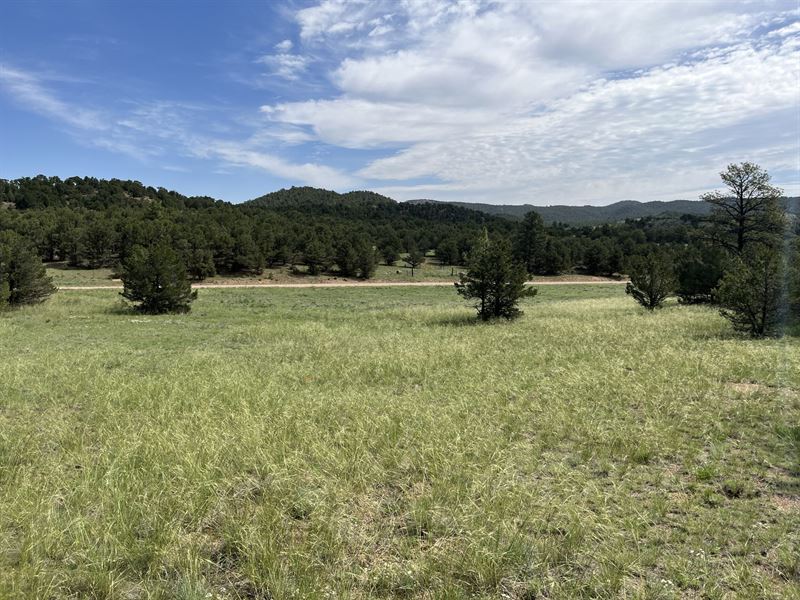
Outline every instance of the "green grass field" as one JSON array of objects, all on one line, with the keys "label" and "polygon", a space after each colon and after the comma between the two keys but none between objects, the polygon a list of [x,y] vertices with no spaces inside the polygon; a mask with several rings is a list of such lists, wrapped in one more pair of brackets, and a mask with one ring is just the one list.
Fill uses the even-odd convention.
[{"label": "green grass field", "polygon": [[[458,272],[464,270],[463,266],[440,265],[435,260],[431,260],[415,270],[413,278],[410,271],[401,260],[395,266],[377,265],[374,280],[385,281],[419,281],[456,280]],[[288,267],[277,267],[272,269],[266,268],[259,276],[217,276],[206,279],[202,283],[247,282],[260,283],[302,283],[343,281],[348,279],[328,274],[312,276],[303,273],[305,267],[300,267],[300,274],[293,274]],[[112,280],[112,269],[106,268],[92,270],[66,267],[66,263],[50,263],[47,273],[57,286],[107,286],[120,285],[120,280]]]},{"label": "green grass field", "polygon": [[[289,267],[280,267],[264,269],[260,275],[219,276],[211,277],[200,282],[204,284],[245,283],[277,283],[282,284],[331,283],[347,281],[358,282],[362,280],[345,278],[329,274],[322,274],[315,276],[308,275],[304,272],[305,267],[300,266],[300,273],[293,273]],[[415,270],[413,278],[410,271],[400,260],[396,266],[378,265],[372,281],[391,282],[453,281],[458,279],[458,272],[465,270],[463,266],[440,265],[432,259]],[[120,280],[113,278],[113,269],[105,268],[93,270],[67,267],[65,263],[50,263],[47,273],[53,280],[54,284],[58,286],[121,286]],[[555,281],[565,280],[574,281],[587,281],[607,278],[570,274],[558,276],[538,276],[536,280]]]},{"label": "green grass field", "polygon": [[260,598],[800,598],[800,342],[797,337],[755,341],[735,336],[712,308],[674,306],[646,315],[616,286],[550,286],[524,304],[525,315],[514,323],[476,324],[472,311],[448,288],[203,290],[189,315],[152,317],[128,312],[114,291],[60,292],[44,305],[0,315],[0,597],[153,599]]}]

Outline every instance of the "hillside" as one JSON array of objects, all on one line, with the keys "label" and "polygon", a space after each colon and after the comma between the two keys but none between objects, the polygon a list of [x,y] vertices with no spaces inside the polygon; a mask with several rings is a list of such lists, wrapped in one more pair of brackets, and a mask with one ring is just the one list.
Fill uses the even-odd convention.
[{"label": "hillside", "polygon": [[[495,205],[482,203],[448,202],[426,199],[407,200],[411,204],[447,204],[475,210],[512,219],[520,219],[528,212],[533,210],[539,213],[547,224],[557,222],[573,225],[590,225],[623,221],[629,219],[669,215],[687,215],[704,216],[710,213],[710,207],[707,203],[696,200],[651,201],[643,202],[627,200],[604,206],[572,206],[564,205],[536,206],[528,204],[518,205]],[[784,200],[788,213],[796,215],[800,214],[800,197],[791,197]]]},{"label": "hillside", "polygon": [[170,208],[202,208],[212,206],[221,202],[209,197],[188,197],[174,191],[144,185],[138,181],[113,179],[107,180],[90,177],[71,177],[64,180],[57,177],[48,177],[43,175],[12,180],[0,179],[0,204],[19,209],[72,208],[84,208],[96,210],[103,210],[112,207],[140,207],[155,203]]},{"label": "hillside", "polygon": [[354,191],[343,193],[305,186],[282,189],[242,203],[241,207],[266,209],[275,212],[287,213],[291,212],[312,215],[334,215],[341,218],[356,220],[384,218],[417,219],[432,222],[487,224],[491,222],[502,223],[503,219],[486,211],[479,210],[468,204],[425,202],[418,203],[398,202],[390,198],[371,191]]},{"label": "hillside", "polygon": [[[577,206],[559,205],[545,206],[450,202],[427,199],[418,199],[401,202],[371,191],[355,191],[340,193],[331,190],[302,186],[274,191],[235,206],[247,209],[265,209],[271,212],[328,215],[358,221],[377,217],[414,218],[428,221],[481,223],[520,219],[531,210],[538,212],[547,224],[558,222],[570,225],[592,225],[665,215],[708,215],[710,206],[702,201],[683,200],[642,202],[627,200],[604,206]],[[188,197],[174,191],[144,185],[137,181],[113,179],[106,180],[89,177],[72,177],[65,180],[39,175],[34,177],[0,181],[0,207],[23,209],[36,209],[64,207],[103,210],[112,207],[142,207],[153,203],[175,209],[206,208],[227,203],[208,197]],[[800,215],[800,197],[783,199],[789,215]]]},{"label": "hillside", "polygon": [[558,222],[570,224],[595,224],[622,221],[628,218],[638,218],[668,214],[679,214],[702,215],[708,214],[708,205],[702,202],[685,200],[640,202],[629,200],[617,202],[606,206],[570,206],[566,205],[536,206],[528,204],[520,205],[495,205],[479,203],[447,202],[424,199],[407,201],[411,203],[447,203],[513,219],[519,219],[532,210],[538,212],[547,223]]},{"label": "hillside", "polygon": [[353,191],[342,194],[329,190],[305,186],[301,187],[293,187],[272,192],[242,203],[247,206],[257,206],[271,208],[301,208],[311,206],[383,206],[396,204],[395,200],[370,191]]}]

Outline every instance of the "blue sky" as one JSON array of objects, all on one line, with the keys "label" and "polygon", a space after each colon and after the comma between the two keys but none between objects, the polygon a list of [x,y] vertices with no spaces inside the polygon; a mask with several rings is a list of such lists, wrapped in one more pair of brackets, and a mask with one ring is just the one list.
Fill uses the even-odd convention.
[{"label": "blue sky", "polygon": [[208,195],[237,202],[289,185],[312,185],[336,190],[373,189],[398,199],[423,198],[497,203],[604,204],[618,200],[691,198],[718,185],[718,172],[731,162],[759,162],[789,194],[800,194],[800,13],[795,2],[448,2],[433,0],[282,2],[39,2],[6,0],[0,7],[0,177],[13,178],[38,174],[132,179],[194,195]]}]

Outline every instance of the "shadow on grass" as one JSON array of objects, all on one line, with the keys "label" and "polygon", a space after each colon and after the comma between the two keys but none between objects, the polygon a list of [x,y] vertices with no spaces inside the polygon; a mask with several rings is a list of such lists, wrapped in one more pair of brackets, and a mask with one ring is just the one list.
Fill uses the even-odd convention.
[{"label": "shadow on grass", "polygon": [[104,310],[106,314],[117,315],[141,315],[143,313],[136,309],[136,307],[122,299],[119,300]]},{"label": "shadow on grass", "polygon": [[81,270],[85,270],[78,266],[70,266],[67,262],[63,261],[58,261],[54,262],[46,262],[45,264],[46,268],[57,270],[68,271]]},{"label": "shadow on grass", "polygon": [[428,321],[431,326],[452,327],[456,327],[477,326],[487,324],[491,322],[482,321],[473,313],[462,313],[433,318]]},{"label": "shadow on grass", "polygon": [[444,317],[433,318],[427,322],[432,326],[455,327],[482,326],[488,327],[512,323],[516,320],[515,319],[495,318],[486,321],[479,319],[475,313],[465,313],[463,314],[451,315]]}]

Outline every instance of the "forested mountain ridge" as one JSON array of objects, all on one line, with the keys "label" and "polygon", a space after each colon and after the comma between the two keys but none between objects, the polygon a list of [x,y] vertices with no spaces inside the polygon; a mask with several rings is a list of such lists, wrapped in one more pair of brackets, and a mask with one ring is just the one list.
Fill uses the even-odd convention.
[{"label": "forested mountain ridge", "polygon": [[482,224],[497,222],[498,217],[484,212],[445,203],[429,203],[417,204],[399,203],[392,199],[370,191],[353,191],[342,194],[334,191],[310,187],[293,187],[279,190],[239,204],[235,204],[205,196],[186,196],[175,191],[144,185],[138,181],[114,179],[107,180],[90,177],[71,177],[67,179],[38,175],[12,180],[0,179],[0,206],[12,207],[22,210],[33,209],[62,208],[96,210],[141,208],[156,205],[166,209],[195,209],[228,206],[250,214],[255,209],[265,209],[271,212],[286,214],[326,215],[338,218],[350,218],[357,221],[367,218],[406,218],[433,221]]},{"label": "forested mountain ridge", "polygon": [[252,202],[236,204],[204,197],[188,197],[174,191],[146,186],[137,181],[107,180],[74,177],[66,179],[42,176],[0,181],[0,231],[12,231],[26,239],[45,261],[67,261],[70,265],[93,268],[120,264],[138,245],[147,247],[164,240],[180,252],[193,277],[200,279],[214,273],[259,273],[264,266],[303,264],[315,272],[337,266],[337,273],[348,275],[369,270],[356,265],[358,254],[367,265],[380,258],[391,263],[410,250],[444,248],[453,256],[461,257],[484,228],[494,234],[509,236],[516,225],[507,219],[451,205],[406,205],[368,191],[344,194],[311,188],[294,188],[275,192]]},{"label": "forested mountain ridge", "polygon": [[37,176],[12,180],[0,179],[0,204],[12,205],[18,209],[71,208],[81,208],[100,210],[112,207],[145,206],[156,203],[166,208],[197,208],[213,206],[221,201],[208,197],[188,197],[174,191],[144,185],[137,181],[114,179],[107,180],[90,177],[71,177],[63,180],[57,177]]},{"label": "forested mountain ridge", "polygon": [[341,194],[334,191],[306,186],[281,189],[242,203],[245,205],[258,206],[271,208],[288,207],[294,208],[311,205],[317,206],[322,205],[346,205],[351,206],[358,205],[375,206],[397,204],[394,200],[385,196],[369,191],[353,191]]},{"label": "forested mountain ridge", "polygon": [[0,235],[6,232],[20,237],[45,262],[63,261],[74,267],[94,268],[118,266],[135,253],[137,247],[169,246],[177,252],[192,277],[199,280],[216,274],[259,274],[265,266],[289,268],[293,273],[330,273],[343,276],[371,277],[377,261],[393,266],[403,257],[435,254],[436,260],[445,265],[465,265],[476,242],[487,232],[491,238],[503,238],[514,246],[515,255],[532,274],[549,275],[572,271],[601,276],[623,272],[625,258],[659,249],[691,258],[692,253],[705,255],[710,223],[702,217],[690,214],[635,218],[600,224],[571,225],[563,220],[548,225],[536,209],[521,220],[481,212],[468,206],[435,202],[399,202],[369,191],[342,193],[307,187],[286,188],[238,205],[206,197],[192,197],[132,181],[38,176],[13,180],[0,180]]},{"label": "forested mountain ridge", "polygon": [[342,218],[351,218],[355,220],[374,218],[408,218],[451,223],[470,223],[479,224],[498,223],[498,215],[494,215],[466,206],[462,206],[446,203],[402,203],[377,193],[369,191],[353,191],[341,194],[334,191],[304,186],[285,188],[245,202],[239,206],[269,209],[285,213],[296,212],[307,214],[332,215]]},{"label": "forested mountain ridge", "polygon": [[[558,205],[544,206],[451,202],[423,199],[400,202],[372,191],[353,191],[345,193],[305,186],[278,190],[234,206],[266,209],[276,212],[327,215],[358,220],[370,218],[393,216],[452,222],[488,223],[499,217],[518,220],[531,211],[537,212],[545,223],[563,223],[569,225],[597,225],[650,217],[707,216],[710,210],[709,203],[691,200],[657,201],[643,202],[628,200],[604,206],[578,206]],[[229,203],[206,196],[191,197],[160,187],[146,186],[137,181],[113,179],[107,180],[90,177],[71,177],[67,179],[40,175],[12,180],[0,179],[0,206],[12,206],[18,209],[71,208],[102,210],[114,207],[120,208],[143,207],[156,204],[168,209],[205,208]],[[800,197],[783,199],[788,214],[800,215]]]},{"label": "forested mountain ridge", "polygon": [[486,213],[514,219],[522,219],[527,212],[534,211],[541,215],[546,224],[558,222],[570,224],[589,225],[623,221],[627,218],[637,218],[668,215],[687,215],[704,216],[710,212],[708,206],[701,201],[685,200],[640,202],[632,200],[621,201],[605,206],[582,206],[560,205],[536,206],[529,204],[518,205],[454,202],[448,202],[425,199],[407,201],[414,204],[429,203],[441,204],[443,203],[466,207]]},{"label": "forested mountain ridge", "polygon": [[[703,217],[710,214],[710,204],[697,200],[647,201],[643,202],[631,200],[617,202],[604,206],[578,206],[562,205],[536,206],[528,204],[513,205],[438,201],[427,199],[415,199],[406,202],[413,204],[450,204],[512,219],[522,219],[527,212],[534,211],[541,215],[545,223],[563,223],[571,225],[596,225],[607,223],[621,222],[627,219],[688,215]],[[784,198],[786,210],[791,214],[800,214],[799,197]]]}]

